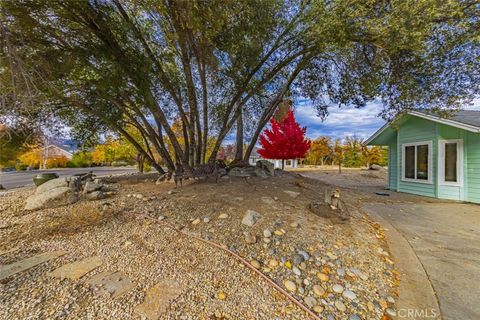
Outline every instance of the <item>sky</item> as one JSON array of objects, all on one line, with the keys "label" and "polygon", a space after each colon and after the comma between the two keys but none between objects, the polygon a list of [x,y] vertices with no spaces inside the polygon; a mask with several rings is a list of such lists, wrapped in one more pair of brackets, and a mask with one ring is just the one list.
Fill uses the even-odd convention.
[{"label": "sky", "polygon": [[[353,107],[341,107],[343,108],[333,107],[329,108],[329,114],[323,123],[321,118],[317,117],[315,109],[310,104],[307,100],[301,100],[295,103],[295,116],[299,125],[307,127],[307,138],[314,139],[320,136],[328,136],[334,139],[339,138],[341,139],[346,137],[355,135],[362,139],[366,139],[374,133],[385,124],[385,120],[378,116],[382,109],[381,102],[370,102],[363,108],[357,109]],[[464,108],[472,110],[480,110],[480,98],[473,101],[473,105]]]},{"label": "sky", "polygon": [[307,102],[296,103],[295,111],[295,115],[298,123],[302,126],[307,126],[307,138],[314,139],[320,136],[328,136],[334,139],[354,135],[363,139],[367,138],[386,123],[384,120],[378,116],[382,108],[381,104],[376,102],[367,104],[364,108],[358,109],[351,107],[341,107],[343,108],[333,107],[329,108],[329,114],[326,119],[322,122],[321,118],[317,116],[316,110]]}]

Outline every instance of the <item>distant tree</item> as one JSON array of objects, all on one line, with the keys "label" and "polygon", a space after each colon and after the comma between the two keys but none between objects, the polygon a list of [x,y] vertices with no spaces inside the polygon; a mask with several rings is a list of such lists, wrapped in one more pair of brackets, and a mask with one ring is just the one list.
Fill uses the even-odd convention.
[{"label": "distant tree", "polygon": [[305,138],[306,127],[302,127],[296,122],[292,108],[287,112],[287,116],[280,122],[277,122],[273,116],[270,120],[271,129],[266,129],[259,139],[261,147],[258,152],[261,156],[267,159],[282,159],[282,170],[284,167],[284,160],[302,158],[304,158],[310,147],[310,141]]},{"label": "distant tree", "polygon": [[323,136],[325,137],[320,137],[312,141],[311,142],[311,146],[308,153],[306,157],[306,163],[316,165],[321,164],[319,165],[324,165],[328,159],[332,152],[331,138]]},{"label": "distant tree", "polygon": [[362,149],[361,153],[362,157],[362,164],[368,168],[370,168],[373,164],[377,164],[383,166],[387,164],[388,153],[387,155],[388,150],[379,146],[368,146],[364,144],[362,144]]},{"label": "distant tree", "polygon": [[333,152],[331,156],[333,163],[338,165],[339,173],[341,173],[341,167],[344,160],[344,147],[341,143],[340,139],[336,139],[333,148]]},{"label": "distant tree", "polygon": [[92,157],[92,153],[88,151],[80,151],[73,154],[73,155],[72,159],[68,162],[67,163],[67,167],[89,167],[93,164]]},{"label": "distant tree", "polygon": [[234,144],[226,144],[228,145],[224,146],[221,147],[218,155],[217,158],[226,161],[231,161],[234,159],[236,152],[236,145]]},{"label": "distant tree", "polygon": [[344,147],[344,156],[343,163],[345,167],[360,167],[364,164],[364,160],[362,156],[363,144],[363,140],[356,136],[349,136],[345,138]]},{"label": "distant tree", "polygon": [[37,147],[33,147],[28,151],[20,155],[18,159],[20,163],[32,168],[36,169],[40,168],[40,167],[42,163],[42,153],[41,149]]}]

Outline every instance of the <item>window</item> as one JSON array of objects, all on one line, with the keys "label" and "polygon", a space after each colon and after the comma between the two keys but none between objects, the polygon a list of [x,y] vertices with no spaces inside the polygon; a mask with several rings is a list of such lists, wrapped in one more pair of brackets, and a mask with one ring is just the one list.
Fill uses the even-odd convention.
[{"label": "window", "polygon": [[463,185],[463,140],[454,140],[439,140],[439,183],[446,185],[455,185],[459,186]]},{"label": "window", "polygon": [[425,183],[432,183],[432,141],[422,142],[403,144],[402,173],[402,180],[407,181],[411,181]]}]

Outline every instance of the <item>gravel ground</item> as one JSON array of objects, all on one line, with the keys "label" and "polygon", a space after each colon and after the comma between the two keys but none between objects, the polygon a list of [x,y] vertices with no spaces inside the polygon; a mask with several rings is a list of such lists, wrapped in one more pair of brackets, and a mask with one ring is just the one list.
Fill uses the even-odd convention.
[{"label": "gravel ground", "polygon": [[[133,309],[144,300],[146,290],[162,279],[175,279],[183,291],[171,304],[160,319],[307,319],[306,313],[253,272],[225,252],[187,236],[179,234],[166,224],[157,224],[143,218],[140,213],[174,225],[186,233],[191,233],[225,246],[250,261],[283,288],[290,289],[293,296],[318,314],[320,319],[379,319],[385,314],[394,314],[395,274],[393,263],[389,258],[381,230],[355,209],[355,199],[346,197],[352,217],[350,224],[335,224],[310,212],[307,207],[310,202],[322,200],[326,186],[317,181],[289,175],[266,179],[253,178],[248,181],[223,179],[219,183],[191,182],[178,189],[168,182],[157,186],[153,182],[123,181],[110,186],[117,193],[106,200],[84,201],[66,207],[29,212],[22,210],[24,199],[34,191],[28,188],[0,196],[0,238],[0,252],[17,247],[17,251],[0,255],[0,264],[8,264],[45,251],[64,250],[66,255],[0,281],[0,319],[78,319],[125,319],[138,318]],[[103,271],[120,271],[134,282],[135,288],[115,300],[106,296],[97,296],[85,282],[89,277]],[[46,273],[65,264],[92,256],[100,256],[104,264],[79,280],[49,278]],[[252,227],[241,223],[247,210],[255,210],[261,217]]]}]

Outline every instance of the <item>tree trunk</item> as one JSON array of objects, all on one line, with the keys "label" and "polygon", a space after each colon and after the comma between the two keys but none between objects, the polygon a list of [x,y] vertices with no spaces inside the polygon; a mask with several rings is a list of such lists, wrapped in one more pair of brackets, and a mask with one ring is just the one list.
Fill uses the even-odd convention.
[{"label": "tree trunk", "polygon": [[144,162],[145,160],[142,154],[140,153],[138,153],[137,156],[137,163],[139,172],[142,173],[144,172]]},{"label": "tree trunk", "polygon": [[282,170],[284,170],[284,165],[285,161],[286,160],[282,159]]},{"label": "tree trunk", "polygon": [[243,158],[243,134],[244,130],[243,125],[243,119],[242,110],[240,107],[238,114],[237,122],[236,143],[236,147],[235,160],[240,162]]}]

